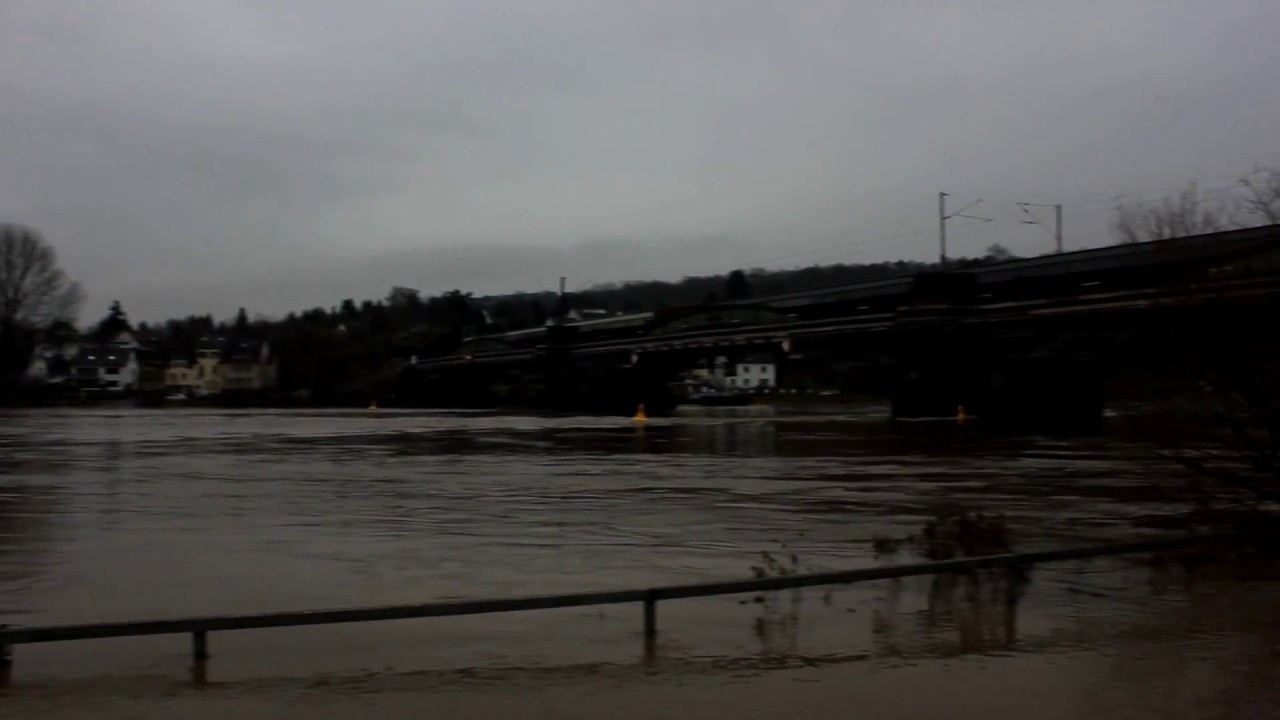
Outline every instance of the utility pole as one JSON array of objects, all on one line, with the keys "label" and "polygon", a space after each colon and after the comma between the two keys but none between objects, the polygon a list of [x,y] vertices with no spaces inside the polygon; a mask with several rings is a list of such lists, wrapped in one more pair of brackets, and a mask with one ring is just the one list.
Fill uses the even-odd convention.
[{"label": "utility pole", "polygon": [[939,231],[940,253],[940,263],[944,268],[947,262],[946,239],[946,221],[952,218],[960,217],[988,222],[992,222],[991,218],[980,217],[964,214],[965,211],[981,203],[982,199],[977,200],[951,214],[946,213],[946,199],[950,193],[939,192]]},{"label": "utility pole", "polygon": [[946,246],[946,220],[947,218],[945,209],[947,192],[939,192],[939,230],[940,256],[940,265],[945,266],[947,261]]},{"label": "utility pole", "polygon": [[1063,206],[1060,204],[1055,204],[1055,244],[1057,253],[1063,253]]},{"label": "utility pole", "polygon": [[1063,205],[1057,204],[1017,203],[1020,208],[1030,219],[1024,219],[1022,224],[1027,224],[1040,225],[1039,220],[1032,218],[1028,208],[1034,207],[1041,208],[1053,208],[1055,216],[1055,229],[1053,234],[1055,242],[1055,252],[1059,253],[1063,252]]}]

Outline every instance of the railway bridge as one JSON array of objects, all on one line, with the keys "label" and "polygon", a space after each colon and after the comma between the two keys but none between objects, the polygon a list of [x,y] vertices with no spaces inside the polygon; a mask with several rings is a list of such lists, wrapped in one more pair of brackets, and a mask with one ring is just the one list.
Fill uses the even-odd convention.
[{"label": "railway bridge", "polygon": [[1262,227],[1078,251],[738,301],[598,319],[470,339],[458,355],[420,360],[414,371],[436,379],[494,377],[514,369],[573,382],[598,382],[623,404],[643,402],[662,407],[667,384],[688,368],[722,359],[767,355],[774,361],[784,382],[789,370],[825,368],[842,388],[891,394],[895,417],[951,416],[962,405],[969,414],[1012,421],[1052,417],[1074,424],[1100,419],[1110,379],[1117,374],[1189,359],[1207,348],[1270,341],[1280,306],[1280,224]]}]

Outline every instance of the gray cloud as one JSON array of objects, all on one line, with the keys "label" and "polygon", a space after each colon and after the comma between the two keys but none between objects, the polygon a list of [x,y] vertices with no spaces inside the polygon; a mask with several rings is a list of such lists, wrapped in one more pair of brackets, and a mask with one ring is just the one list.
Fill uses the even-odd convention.
[{"label": "gray cloud", "polygon": [[712,272],[743,266],[928,257],[936,253],[935,192],[944,188],[998,222],[952,226],[955,253],[976,253],[997,240],[1024,254],[1048,249],[1047,236],[1020,221],[1017,200],[1082,203],[1067,210],[1069,245],[1104,244],[1110,196],[1229,176],[1276,152],[1273,121],[1280,106],[1272,75],[1280,55],[1272,40],[1280,9],[1274,0],[1042,3],[988,2],[600,2],[553,0],[538,3],[284,2],[177,3],[9,0],[0,13],[0,218],[41,226],[91,296],[90,316],[115,296],[141,318],[205,309],[225,317],[241,305],[266,313],[383,294],[393,284],[492,291],[551,288],[561,273],[577,283]]}]

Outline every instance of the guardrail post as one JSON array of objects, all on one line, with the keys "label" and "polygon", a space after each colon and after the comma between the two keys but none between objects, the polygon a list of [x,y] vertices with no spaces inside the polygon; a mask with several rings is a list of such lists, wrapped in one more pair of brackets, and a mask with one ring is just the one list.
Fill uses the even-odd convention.
[{"label": "guardrail post", "polygon": [[644,610],[644,625],[643,630],[644,650],[643,657],[646,665],[650,665],[656,661],[656,607],[657,599],[656,592],[651,589],[646,591],[643,602]]},{"label": "guardrail post", "polygon": [[653,590],[647,590],[644,601],[644,635],[647,640],[656,637],[656,604],[657,600],[656,595]]},{"label": "guardrail post", "polygon": [[208,652],[206,631],[194,631],[192,635],[192,654],[193,658],[192,673],[192,682],[197,685],[203,685],[207,683],[207,662],[210,656]]},{"label": "guardrail post", "polygon": [[[12,679],[13,657],[13,646],[0,643],[0,689],[9,687]],[[6,624],[0,624],[0,632],[11,626]]]}]

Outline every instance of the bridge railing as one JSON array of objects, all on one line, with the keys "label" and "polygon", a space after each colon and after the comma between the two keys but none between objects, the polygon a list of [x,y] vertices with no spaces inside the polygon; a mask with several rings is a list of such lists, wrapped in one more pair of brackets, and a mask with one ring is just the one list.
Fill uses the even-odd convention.
[{"label": "bridge railing", "polygon": [[620,590],[477,600],[449,601],[386,606],[205,617],[29,627],[0,626],[0,686],[10,682],[15,645],[168,634],[191,634],[192,657],[201,678],[208,657],[208,634],[212,632],[455,616],[636,603],[643,606],[643,635],[650,644],[657,633],[657,603],[661,601],[751,593],[947,573],[964,573],[993,568],[1026,568],[1041,563],[1139,553],[1171,551],[1242,540],[1241,534],[1187,536],[1117,544],[986,556],[839,571]]}]

